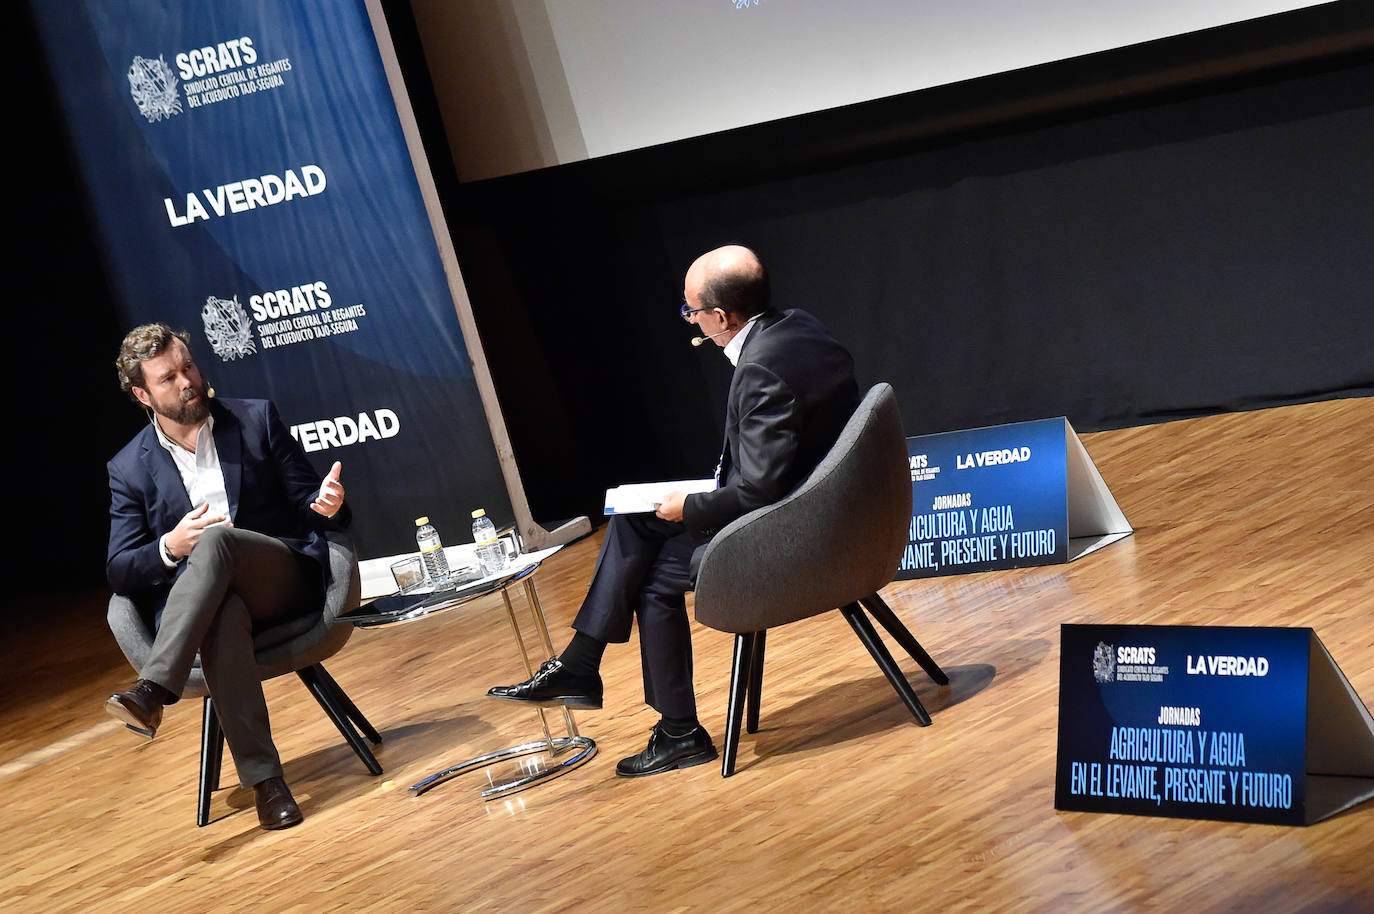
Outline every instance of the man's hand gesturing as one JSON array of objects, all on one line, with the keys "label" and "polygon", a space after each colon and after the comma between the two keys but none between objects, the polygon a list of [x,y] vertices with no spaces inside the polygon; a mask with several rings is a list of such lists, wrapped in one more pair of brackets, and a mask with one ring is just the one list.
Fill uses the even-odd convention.
[{"label": "man's hand gesturing", "polygon": [[341,471],[341,463],[336,460],[321,484],[318,496],[311,506],[312,510],[326,517],[332,517],[342,506],[345,496],[344,488],[339,479]]},{"label": "man's hand gesturing", "polygon": [[199,540],[203,532],[207,527],[222,523],[229,523],[226,515],[208,515],[209,504],[205,503],[193,509],[184,516],[166,537],[166,548],[173,559],[179,560],[187,556]]}]

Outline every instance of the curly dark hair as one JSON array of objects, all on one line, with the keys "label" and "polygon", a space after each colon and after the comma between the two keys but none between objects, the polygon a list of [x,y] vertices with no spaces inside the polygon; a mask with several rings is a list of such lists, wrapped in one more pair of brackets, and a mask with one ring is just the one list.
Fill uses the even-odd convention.
[{"label": "curly dark hair", "polygon": [[129,332],[122,341],[116,362],[116,369],[121,389],[138,403],[137,397],[131,392],[134,386],[146,388],[142,365],[143,361],[157,357],[170,345],[173,339],[180,339],[190,350],[191,336],[186,330],[177,331],[162,322],[138,326]]}]

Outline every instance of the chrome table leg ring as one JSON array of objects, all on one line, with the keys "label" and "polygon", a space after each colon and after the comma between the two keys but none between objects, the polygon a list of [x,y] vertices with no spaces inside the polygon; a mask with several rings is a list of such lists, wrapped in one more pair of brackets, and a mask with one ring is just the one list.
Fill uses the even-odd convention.
[{"label": "chrome table leg ring", "polygon": [[488,753],[446,768],[423,779],[409,788],[411,795],[417,797],[436,786],[462,774],[483,768],[498,762],[529,756],[548,755],[550,759],[571,749],[578,749],[575,753],[550,765],[541,765],[527,769],[524,774],[507,781],[496,782],[482,791],[483,799],[488,800],[512,794],[531,786],[559,777],[589,761],[596,754],[596,743],[592,739],[581,736],[568,737],[554,737],[551,741],[539,740]]}]

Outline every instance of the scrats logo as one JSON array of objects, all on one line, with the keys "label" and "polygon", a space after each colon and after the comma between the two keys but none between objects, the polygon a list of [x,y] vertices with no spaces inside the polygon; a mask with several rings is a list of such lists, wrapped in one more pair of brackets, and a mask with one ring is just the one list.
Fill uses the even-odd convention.
[{"label": "scrats logo", "polygon": [[179,71],[184,79],[218,73],[256,63],[258,59],[258,55],[249,36],[241,36],[234,39],[180,53],[174,57]]},{"label": "scrats logo", "polygon": [[201,314],[205,335],[214,353],[224,361],[229,361],[257,353],[256,346],[252,337],[253,326],[246,312],[237,300],[237,294],[227,301],[211,295],[207,299]]},{"label": "scrats logo", "polygon": [[[334,302],[325,280],[315,280],[287,288],[257,292],[248,297],[246,309],[239,301],[237,293],[227,300],[213,295],[207,296],[201,314],[205,337],[213,352],[223,361],[232,361],[258,353],[258,343],[254,338],[255,321],[281,321],[259,325],[259,331],[264,337],[263,347],[273,348],[273,341],[265,338],[270,334],[295,331],[304,339],[314,339],[328,334],[320,329],[341,328],[348,325],[341,321],[331,325],[309,313],[317,311],[324,315]],[[363,313],[361,304],[344,313]]]},{"label": "scrats logo", "polygon": [[1116,665],[1116,652],[1114,646],[1099,642],[1094,651],[1092,664],[1094,677],[1098,683],[1109,683],[1115,681]]},{"label": "scrats logo", "polygon": [[[176,75],[160,53],[156,59],[134,56],[127,74],[131,97],[141,114],[150,124],[183,113]],[[250,36],[240,37],[176,54],[174,60],[182,79],[188,80],[254,64],[259,58]]]},{"label": "scrats logo", "polygon": [[135,55],[127,74],[131,96],[141,115],[151,123],[180,114],[183,110],[178,92],[178,81],[162,56],[155,60]]}]

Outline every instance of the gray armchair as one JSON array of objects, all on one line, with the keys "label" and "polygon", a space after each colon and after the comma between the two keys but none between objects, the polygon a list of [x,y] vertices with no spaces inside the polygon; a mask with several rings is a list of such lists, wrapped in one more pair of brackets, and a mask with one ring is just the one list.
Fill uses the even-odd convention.
[{"label": "gray armchair", "polygon": [[884,382],[869,390],[826,457],[799,488],[781,501],[739,517],[716,535],[703,555],[695,589],[695,618],[706,626],[736,635],[722,768],[723,777],[733,775],[744,707],[748,703],[747,731],[757,732],[766,631],[775,627],[838,608],[918,722],[928,726],[932,720],[864,613],[865,608],[938,684],[947,686],[949,679],[876,592],[891,581],[908,540],[912,498],[905,439],[893,389]]},{"label": "gray armchair", "polygon": [[[255,654],[262,682],[295,671],[372,775],[384,772],[364,738],[379,745],[382,738],[327,672],[321,662],[337,653],[349,639],[354,626],[337,620],[341,614],[359,606],[361,593],[358,560],[350,537],[344,533],[329,533],[329,582],[322,607],[254,635]],[[201,759],[196,823],[202,827],[209,822],[210,799],[219,782],[224,743],[219,721],[197,658],[182,698],[203,697]],[[119,646],[136,671],[143,669],[153,647],[153,635],[132,599],[116,594],[109,601],[107,620]]]}]

